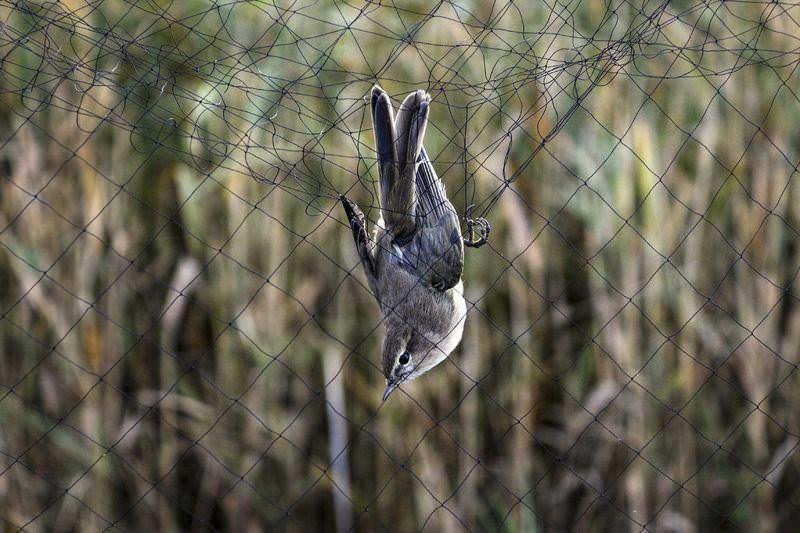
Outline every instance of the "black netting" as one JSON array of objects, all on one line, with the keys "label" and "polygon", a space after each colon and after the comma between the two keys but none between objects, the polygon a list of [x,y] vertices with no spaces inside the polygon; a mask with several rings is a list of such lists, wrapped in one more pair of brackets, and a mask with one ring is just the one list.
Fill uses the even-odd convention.
[{"label": "black netting", "polygon": [[[800,334],[798,218],[800,7],[794,3],[729,1],[483,2],[204,1],[67,0],[60,2],[0,1],[0,427],[0,517],[6,530],[514,530],[788,531],[800,517],[798,373]],[[484,217],[493,227],[486,245],[466,251],[465,292],[469,313],[463,342],[446,362],[381,403],[380,340],[383,320],[362,272],[338,196],[345,193],[363,206],[370,222],[378,219],[378,186],[369,105],[370,88],[379,82],[398,103],[410,90],[425,89],[433,96],[425,146],[461,217]]]}]

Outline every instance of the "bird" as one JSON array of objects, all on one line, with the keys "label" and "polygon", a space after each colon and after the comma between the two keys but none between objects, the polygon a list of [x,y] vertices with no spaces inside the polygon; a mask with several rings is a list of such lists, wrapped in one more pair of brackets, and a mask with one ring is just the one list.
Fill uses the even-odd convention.
[{"label": "bird", "polygon": [[423,146],[431,98],[424,90],[414,91],[405,98],[395,114],[389,95],[379,86],[374,85],[370,100],[380,185],[380,214],[370,235],[366,218],[360,207],[345,195],[340,196],[368,284],[377,300],[384,319],[385,331],[381,353],[381,368],[386,380],[383,401],[401,384],[425,374],[448,357],[461,341],[467,312],[463,286],[464,248],[458,215]]}]

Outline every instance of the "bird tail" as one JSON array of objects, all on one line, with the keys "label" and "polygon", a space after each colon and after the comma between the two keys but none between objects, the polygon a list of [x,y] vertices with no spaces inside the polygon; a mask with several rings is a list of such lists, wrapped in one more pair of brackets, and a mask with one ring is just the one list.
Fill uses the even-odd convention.
[{"label": "bird tail", "polygon": [[423,91],[413,92],[405,99],[398,111],[396,120],[388,94],[379,87],[374,86],[371,97],[374,134],[379,167],[381,191],[381,206],[383,217],[388,229],[396,239],[403,239],[412,235],[416,227],[416,189],[415,176],[427,122],[430,97]]}]

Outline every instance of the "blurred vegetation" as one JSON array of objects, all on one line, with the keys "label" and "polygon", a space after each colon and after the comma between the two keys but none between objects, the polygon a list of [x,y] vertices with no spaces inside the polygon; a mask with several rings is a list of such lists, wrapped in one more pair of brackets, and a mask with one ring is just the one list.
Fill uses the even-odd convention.
[{"label": "blurred vegetation", "polygon": [[[555,530],[630,531],[789,530],[800,518],[798,253],[798,9],[776,2],[672,2],[660,13],[657,2],[490,3],[206,2],[205,1],[0,2],[0,454],[0,515],[3,530],[349,530]],[[487,216],[494,227],[488,245],[466,251],[465,289],[470,311],[463,343],[448,361],[381,405],[380,315],[363,277],[336,196],[346,191],[376,219],[376,178],[367,96],[376,81],[397,98],[423,87],[434,96],[426,145],[459,210],[502,194]],[[575,111],[531,161],[530,154],[571,108]],[[574,98],[596,83],[577,107]]]}]

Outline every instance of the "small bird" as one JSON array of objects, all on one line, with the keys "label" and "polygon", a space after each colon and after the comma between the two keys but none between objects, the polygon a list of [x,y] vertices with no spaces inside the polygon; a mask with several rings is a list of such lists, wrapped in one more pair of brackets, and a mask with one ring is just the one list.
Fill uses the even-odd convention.
[{"label": "small bird", "polygon": [[424,90],[415,91],[406,97],[395,116],[388,94],[376,84],[371,93],[371,106],[380,182],[380,215],[371,237],[367,232],[365,216],[357,204],[341,195],[341,201],[350,224],[362,266],[385,319],[386,332],[382,348],[382,369],[387,382],[383,400],[400,384],[424,374],[445,359],[459,343],[462,337],[466,315],[462,277],[464,253],[459,218],[423,147],[423,140],[428,119],[430,97]]}]

